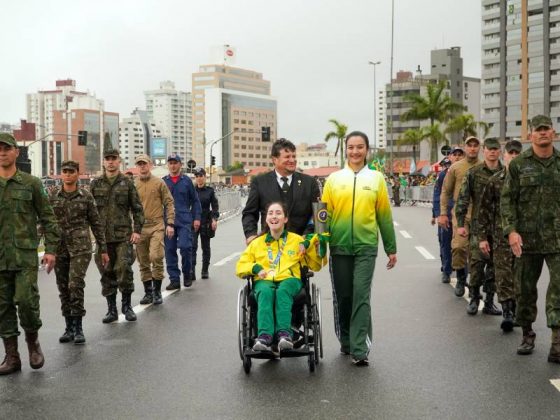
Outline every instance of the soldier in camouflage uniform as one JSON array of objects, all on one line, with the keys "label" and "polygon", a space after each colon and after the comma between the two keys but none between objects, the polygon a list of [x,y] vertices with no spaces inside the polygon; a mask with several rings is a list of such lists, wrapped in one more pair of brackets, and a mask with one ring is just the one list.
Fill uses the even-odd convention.
[{"label": "soldier in camouflage uniform", "polygon": [[38,331],[42,325],[40,317],[39,296],[37,280],[38,272],[38,248],[39,242],[37,225],[41,225],[45,240],[45,252],[42,260],[48,274],[54,267],[56,245],[59,239],[59,230],[45,190],[39,179],[17,169],[16,162],[19,152],[15,138],[7,133],[0,133],[0,239],[2,246],[0,246],[0,336],[2,337],[6,355],[0,367],[0,375],[10,374],[21,370],[21,362],[18,350],[18,316],[25,335],[29,353],[30,366],[34,369],[40,369],[44,363],[44,358],[38,338]]},{"label": "soldier in camouflage uniform", "polygon": [[481,200],[477,218],[478,224],[478,236],[480,253],[492,259],[494,267],[498,299],[502,306],[503,318],[500,328],[505,332],[511,332],[515,324],[514,318],[515,312],[515,301],[513,275],[513,255],[503,232],[500,215],[500,197],[508,167],[510,161],[519,155],[522,149],[522,144],[516,140],[511,140],[505,144],[504,168],[491,177],[484,190]]},{"label": "soldier in camouflage uniform", "polygon": [[[486,292],[486,296],[483,313],[491,315],[503,315],[501,311],[494,305],[495,283],[493,263],[491,259],[480,252],[478,236],[478,212],[483,191],[490,177],[503,168],[499,160],[500,152],[500,145],[498,140],[494,138],[489,138],[485,140],[483,149],[484,161],[468,170],[463,180],[455,208],[455,214],[457,221],[457,234],[464,238],[469,238],[469,270],[470,274],[469,289],[470,302],[467,307],[467,314],[474,315],[478,312],[479,303],[482,297],[480,293],[480,286]],[[470,215],[471,219],[469,231],[464,227]]]},{"label": "soldier in camouflage uniform", "polygon": [[550,117],[538,115],[531,119],[531,147],[510,163],[501,197],[502,227],[515,257],[514,276],[517,305],[516,319],[523,329],[523,339],[516,352],[522,355],[531,354],[534,348],[536,335],[531,326],[537,315],[537,284],[545,260],[548,267],[550,276],[545,305],[548,327],[552,329],[551,347],[548,357],[549,362],[560,363],[560,152],[552,146],[556,135]]},{"label": "soldier in camouflage uniform", "polygon": [[[131,295],[134,290],[133,274],[131,266],[134,260],[134,254],[133,245],[138,243],[144,222],[143,208],[133,181],[119,171],[121,161],[119,153],[116,149],[105,149],[103,162],[105,174],[93,180],[90,189],[93,196],[104,228],[110,262],[105,268],[101,257],[102,249],[98,248],[95,257],[96,264],[101,274],[102,294],[107,298],[108,312],[103,319],[103,323],[115,322],[118,318],[116,302],[117,287],[122,295],[122,311],[127,321],[135,321],[137,317],[132,308],[131,301]],[[133,228],[130,221],[131,214],[133,219]]]},{"label": "soldier in camouflage uniform", "polygon": [[57,262],[55,270],[62,312],[66,322],[66,329],[63,335],[59,338],[59,342],[64,343],[74,341],[75,345],[85,343],[85,337],[83,333],[82,320],[86,313],[84,306],[84,291],[85,283],[84,278],[91,260],[92,248],[90,234],[90,226],[100,251],[103,265],[107,266],[109,258],[105,241],[105,235],[93,197],[86,189],[78,188],[79,164],[75,161],[69,160],[62,162],[61,168],[63,185],[50,193],[50,200],[61,231],[61,238],[57,250]]}]

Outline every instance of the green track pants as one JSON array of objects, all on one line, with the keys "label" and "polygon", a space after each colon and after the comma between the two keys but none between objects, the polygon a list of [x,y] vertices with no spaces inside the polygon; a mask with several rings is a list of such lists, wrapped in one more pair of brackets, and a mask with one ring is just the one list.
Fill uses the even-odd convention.
[{"label": "green track pants", "polygon": [[335,325],[335,330],[341,346],[341,350],[350,352],[355,358],[363,358],[368,355],[372,342],[371,295],[371,286],[375,265],[376,255],[331,255],[330,260],[331,277],[333,285],[333,298]]}]

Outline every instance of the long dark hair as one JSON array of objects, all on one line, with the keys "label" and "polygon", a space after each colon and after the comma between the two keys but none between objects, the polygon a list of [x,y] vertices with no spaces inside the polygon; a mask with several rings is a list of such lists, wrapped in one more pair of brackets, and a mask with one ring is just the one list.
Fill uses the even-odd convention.
[{"label": "long dark hair", "polygon": [[359,137],[363,139],[366,145],[366,156],[364,159],[364,164],[367,165],[367,155],[369,152],[369,141],[368,136],[364,133],[360,131],[353,131],[347,135],[345,139],[345,148],[347,147],[347,143],[350,138],[355,136]]}]

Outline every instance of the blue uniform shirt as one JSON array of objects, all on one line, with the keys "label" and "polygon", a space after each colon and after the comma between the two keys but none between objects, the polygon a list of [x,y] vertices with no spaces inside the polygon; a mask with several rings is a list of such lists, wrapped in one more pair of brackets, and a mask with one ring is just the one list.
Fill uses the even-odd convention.
[{"label": "blue uniform shirt", "polygon": [[[439,173],[434,187],[433,200],[432,217],[437,218],[440,214],[440,198],[444,180],[448,170],[448,168]],[[452,199],[449,199],[448,212],[447,216],[451,219],[451,215],[452,209],[454,204]]]},{"label": "blue uniform shirt", "polygon": [[[173,196],[175,208],[175,226],[180,227],[190,226],[194,220],[201,220],[201,205],[193,184],[190,178],[184,175],[181,175],[177,183],[173,183],[170,176],[166,175],[163,179]],[[167,220],[166,215],[164,220]]]}]

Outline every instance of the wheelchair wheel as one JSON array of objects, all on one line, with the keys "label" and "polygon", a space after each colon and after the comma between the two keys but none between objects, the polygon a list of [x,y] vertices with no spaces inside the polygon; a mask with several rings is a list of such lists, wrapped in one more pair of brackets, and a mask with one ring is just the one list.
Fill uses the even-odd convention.
[{"label": "wheelchair wheel", "polygon": [[237,316],[238,336],[238,340],[239,352],[241,360],[244,361],[244,352],[247,338],[246,338],[249,330],[248,326],[247,307],[247,286],[239,288],[238,297]]},{"label": "wheelchair wheel", "polygon": [[249,374],[251,369],[252,363],[252,361],[250,357],[245,356],[243,359],[243,367],[246,374]]},{"label": "wheelchair wheel", "polygon": [[315,363],[318,364],[323,356],[322,351],[322,337],[320,317],[320,292],[318,287],[314,284],[312,284],[312,298],[311,303],[313,314],[312,321],[314,352]]},{"label": "wheelchair wheel", "polygon": [[320,288],[316,286],[316,305],[318,318],[318,327],[319,337],[318,341],[319,351],[319,355],[322,360],[323,356],[323,346],[322,325],[322,316],[321,295]]}]

